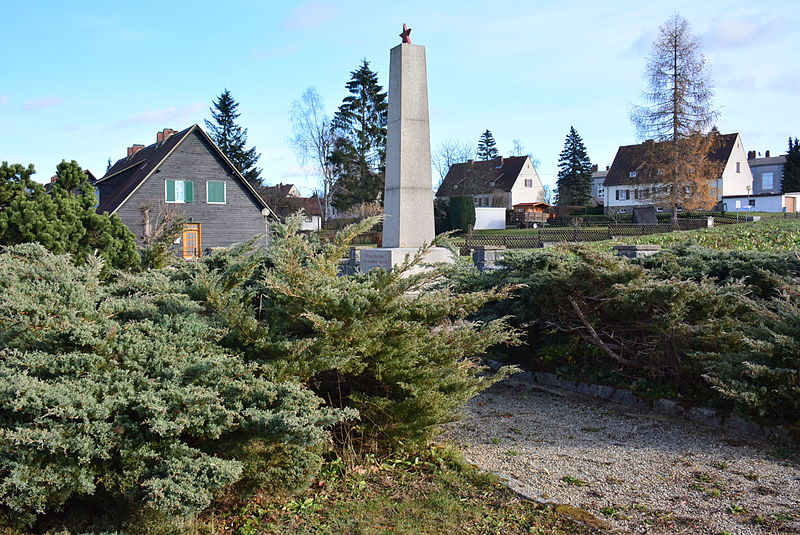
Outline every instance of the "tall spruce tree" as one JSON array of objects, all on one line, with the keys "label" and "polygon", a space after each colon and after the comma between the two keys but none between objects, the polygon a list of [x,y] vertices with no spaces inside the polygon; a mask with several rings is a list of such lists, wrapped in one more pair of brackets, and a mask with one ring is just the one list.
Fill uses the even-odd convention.
[{"label": "tall spruce tree", "polygon": [[357,70],[351,72],[351,79],[346,85],[349,95],[344,98],[332,121],[334,136],[333,148],[329,158],[333,167],[336,195],[332,204],[340,210],[347,210],[363,203],[381,201],[384,189],[384,179],[387,126],[387,95],[378,81],[377,74],[369,68],[369,62],[365,59]]},{"label": "tall spruce tree", "polygon": [[786,158],[783,169],[781,187],[781,191],[785,193],[796,192],[800,191],[800,143],[797,138],[793,140],[789,137],[789,145]]},{"label": "tall spruce tree", "polygon": [[478,143],[477,152],[477,158],[480,160],[490,160],[500,156],[498,149],[497,150],[495,140],[491,132],[487,129],[481,136]]},{"label": "tall spruce tree", "polygon": [[236,121],[241,115],[237,110],[239,105],[226,88],[214,102],[210,110],[214,122],[205,119],[205,124],[209,131],[211,137],[221,150],[248,181],[253,186],[261,186],[261,168],[255,167],[261,155],[256,152],[256,146],[246,150],[247,136],[247,129],[240,126]]},{"label": "tall spruce tree", "polygon": [[4,162],[0,165],[0,245],[6,246],[30,242],[37,242],[55,254],[71,253],[77,262],[84,262],[92,255],[99,254],[105,261],[107,268],[128,268],[140,264],[134,236],[117,215],[96,214],[97,200],[94,189],[88,182],[88,177],[75,161],[69,162],[62,161],[57,167],[55,179],[47,189],[30,178],[35,168]]},{"label": "tall spruce tree", "polygon": [[576,130],[571,126],[559,159],[559,169],[557,182],[558,194],[557,204],[561,206],[586,206],[591,204],[592,170],[591,163],[586,151],[586,147]]}]

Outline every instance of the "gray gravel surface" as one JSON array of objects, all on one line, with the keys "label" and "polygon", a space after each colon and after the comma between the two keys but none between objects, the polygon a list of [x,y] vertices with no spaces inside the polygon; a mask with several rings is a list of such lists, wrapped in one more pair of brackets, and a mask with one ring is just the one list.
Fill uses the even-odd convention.
[{"label": "gray gravel surface", "polygon": [[797,453],[686,421],[549,388],[545,389],[509,379],[490,388],[469,402],[464,419],[447,427],[443,437],[461,446],[468,460],[481,468],[501,475],[513,489],[531,498],[581,507],[607,522],[615,531],[642,534],[800,534],[800,465]]}]

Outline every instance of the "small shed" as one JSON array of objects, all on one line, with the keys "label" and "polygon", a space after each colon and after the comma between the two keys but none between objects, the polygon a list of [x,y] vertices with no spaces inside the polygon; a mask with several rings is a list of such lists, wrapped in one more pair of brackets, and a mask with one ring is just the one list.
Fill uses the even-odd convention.
[{"label": "small shed", "polygon": [[540,202],[528,202],[515,204],[510,214],[510,224],[515,225],[531,226],[534,223],[543,223],[553,216],[550,212],[551,205],[547,203],[539,201]]}]

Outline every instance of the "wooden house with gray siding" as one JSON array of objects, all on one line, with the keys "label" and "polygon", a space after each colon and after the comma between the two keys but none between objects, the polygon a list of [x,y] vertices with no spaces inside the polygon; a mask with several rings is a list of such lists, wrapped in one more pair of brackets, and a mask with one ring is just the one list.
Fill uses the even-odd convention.
[{"label": "wooden house with gray siding", "polygon": [[180,215],[188,221],[176,245],[177,253],[184,258],[195,258],[216,248],[229,246],[267,233],[269,220],[274,218],[272,211],[209,137],[197,124],[179,132],[167,129],[157,133],[157,142],[149,146],[137,145],[128,148],[128,155],[116,162],[95,184],[99,198],[98,213],[116,213],[141,242],[145,240],[166,220]]}]

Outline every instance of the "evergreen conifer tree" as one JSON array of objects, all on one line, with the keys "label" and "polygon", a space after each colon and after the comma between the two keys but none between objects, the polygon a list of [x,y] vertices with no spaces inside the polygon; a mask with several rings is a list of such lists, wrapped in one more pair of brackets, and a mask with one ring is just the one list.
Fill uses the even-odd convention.
[{"label": "evergreen conifer tree", "polygon": [[330,158],[334,173],[337,193],[332,203],[340,210],[346,210],[360,204],[374,202],[382,198],[384,187],[384,179],[387,114],[387,95],[378,81],[377,74],[370,69],[368,60],[363,60],[362,65],[351,73],[351,79],[346,85],[349,95],[345,97],[333,119],[334,143]]},{"label": "evergreen conifer tree", "polygon": [[564,206],[588,206],[591,202],[591,176],[592,172],[591,163],[587,154],[585,145],[576,130],[571,126],[559,159],[559,168],[557,185],[558,189],[558,204]]},{"label": "evergreen conifer tree", "polygon": [[35,168],[4,162],[0,165],[0,244],[5,246],[36,241],[55,254],[71,253],[78,262],[84,262],[96,253],[103,257],[108,268],[128,268],[139,264],[139,259],[134,236],[116,215],[96,214],[97,199],[94,189],[88,182],[88,177],[76,161],[68,162],[62,161],[57,167],[56,179],[48,190],[30,178]]},{"label": "evergreen conifer tree", "polygon": [[239,105],[226,88],[216,100],[210,110],[214,122],[206,120],[205,125],[209,130],[210,136],[221,150],[248,181],[252,185],[256,187],[261,185],[261,168],[255,167],[261,155],[256,152],[256,146],[246,150],[247,136],[247,129],[240,126],[236,121],[241,115],[237,110]]},{"label": "evergreen conifer tree", "polygon": [[797,138],[793,140],[789,137],[789,145],[786,158],[784,165],[781,186],[781,191],[785,193],[800,191],[800,143]]},{"label": "evergreen conifer tree", "polygon": [[480,160],[490,160],[500,156],[498,149],[496,147],[496,143],[491,132],[487,129],[481,136],[478,144],[477,153],[477,158]]}]

